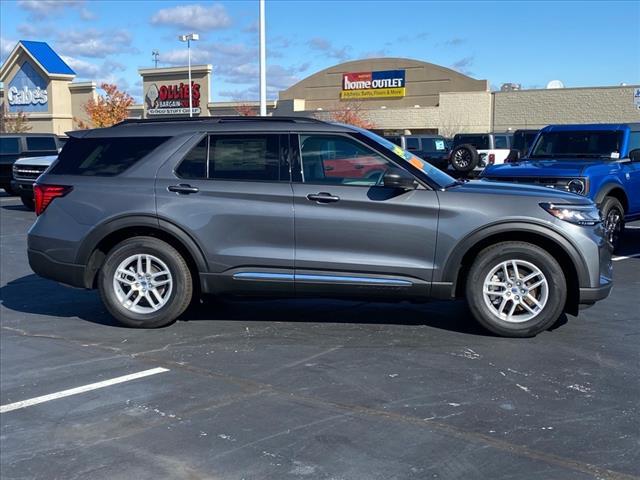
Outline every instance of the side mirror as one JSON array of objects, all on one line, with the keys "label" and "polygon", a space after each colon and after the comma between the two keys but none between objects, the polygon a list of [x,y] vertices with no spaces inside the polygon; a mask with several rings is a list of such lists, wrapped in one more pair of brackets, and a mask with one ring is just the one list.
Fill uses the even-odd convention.
[{"label": "side mirror", "polygon": [[509,153],[504,162],[507,163],[515,163],[519,161],[521,157],[521,155],[520,150],[516,149],[511,149]]},{"label": "side mirror", "polygon": [[389,168],[384,174],[382,183],[386,187],[408,190],[412,190],[416,188],[417,182],[411,174],[400,168]]},{"label": "side mirror", "polygon": [[640,148],[638,148],[630,151],[628,156],[631,161],[634,162],[640,162]]}]

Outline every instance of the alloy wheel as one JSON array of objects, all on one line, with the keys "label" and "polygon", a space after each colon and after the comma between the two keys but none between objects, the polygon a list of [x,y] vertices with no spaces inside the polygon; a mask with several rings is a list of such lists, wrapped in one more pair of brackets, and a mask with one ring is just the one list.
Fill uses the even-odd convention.
[{"label": "alloy wheel", "polygon": [[115,271],[113,279],[113,286],[117,299],[124,308],[138,314],[148,314],[158,311],[169,301],[173,288],[173,279],[168,267],[163,261],[153,255],[145,254],[135,254],[122,261]]},{"label": "alloy wheel", "polygon": [[534,318],[542,312],[547,303],[549,295],[549,284],[543,272],[532,263],[522,260],[511,259],[500,263],[490,270],[483,283],[483,296],[485,304],[493,315],[501,320],[511,323],[519,323],[526,322]]}]

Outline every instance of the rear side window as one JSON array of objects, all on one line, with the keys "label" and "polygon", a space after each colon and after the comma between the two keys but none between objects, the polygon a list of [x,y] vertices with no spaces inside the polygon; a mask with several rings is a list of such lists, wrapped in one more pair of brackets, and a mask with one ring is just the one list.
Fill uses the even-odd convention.
[{"label": "rear side window", "polygon": [[412,137],[407,137],[406,140],[406,149],[409,150],[419,150],[420,148],[420,143],[418,138]]},{"label": "rear side window", "polygon": [[0,154],[18,154],[20,151],[19,142],[19,138],[15,137],[0,137]]},{"label": "rear side window", "polygon": [[483,150],[490,149],[489,140],[489,135],[456,135],[454,138],[454,142],[455,146],[465,144],[469,144],[473,146],[479,150]]},{"label": "rear side window", "polygon": [[57,151],[57,145],[55,139],[52,137],[27,137],[26,140],[27,150],[32,151]]},{"label": "rear side window", "polygon": [[[280,171],[280,135],[250,134],[248,135],[212,135],[205,138],[185,156],[175,171],[179,178],[189,179],[253,180],[258,181],[279,181],[281,176]],[[288,178],[288,171],[283,176]]]},{"label": "rear side window", "polygon": [[122,173],[167,140],[168,137],[115,137],[111,138],[72,138],[67,142],[58,159],[51,171],[52,174],[65,175],[108,176],[114,176]]}]

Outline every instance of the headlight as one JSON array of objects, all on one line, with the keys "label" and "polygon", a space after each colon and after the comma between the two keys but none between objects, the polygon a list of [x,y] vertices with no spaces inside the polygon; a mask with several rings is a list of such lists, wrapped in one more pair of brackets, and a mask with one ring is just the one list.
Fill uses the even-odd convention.
[{"label": "headlight", "polygon": [[601,222],[600,212],[595,204],[589,205],[554,204],[552,203],[541,203],[540,206],[556,218],[578,225],[591,226],[595,225]]},{"label": "headlight", "polygon": [[584,180],[580,179],[571,179],[567,184],[567,190],[572,193],[581,194],[585,193],[586,191],[586,186]]}]

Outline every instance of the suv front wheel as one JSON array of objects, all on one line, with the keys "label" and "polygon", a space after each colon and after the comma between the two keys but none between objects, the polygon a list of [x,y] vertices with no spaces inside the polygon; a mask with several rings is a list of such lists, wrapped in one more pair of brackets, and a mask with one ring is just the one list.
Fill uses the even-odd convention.
[{"label": "suv front wheel", "polygon": [[114,247],[107,255],[99,277],[99,289],[102,300],[109,312],[125,326],[143,328],[154,328],[166,325],[174,321],[188,306],[191,300],[193,287],[191,273],[184,259],[177,250],[165,242],[156,238],[140,236],[125,240]]},{"label": "suv front wheel", "polygon": [[468,274],[466,286],[466,295],[470,309],[474,316],[485,328],[498,335],[512,337],[527,337],[534,336],[552,326],[562,314],[567,296],[566,280],[561,266],[547,251],[535,245],[523,242],[503,242],[487,248],[479,253]]}]

